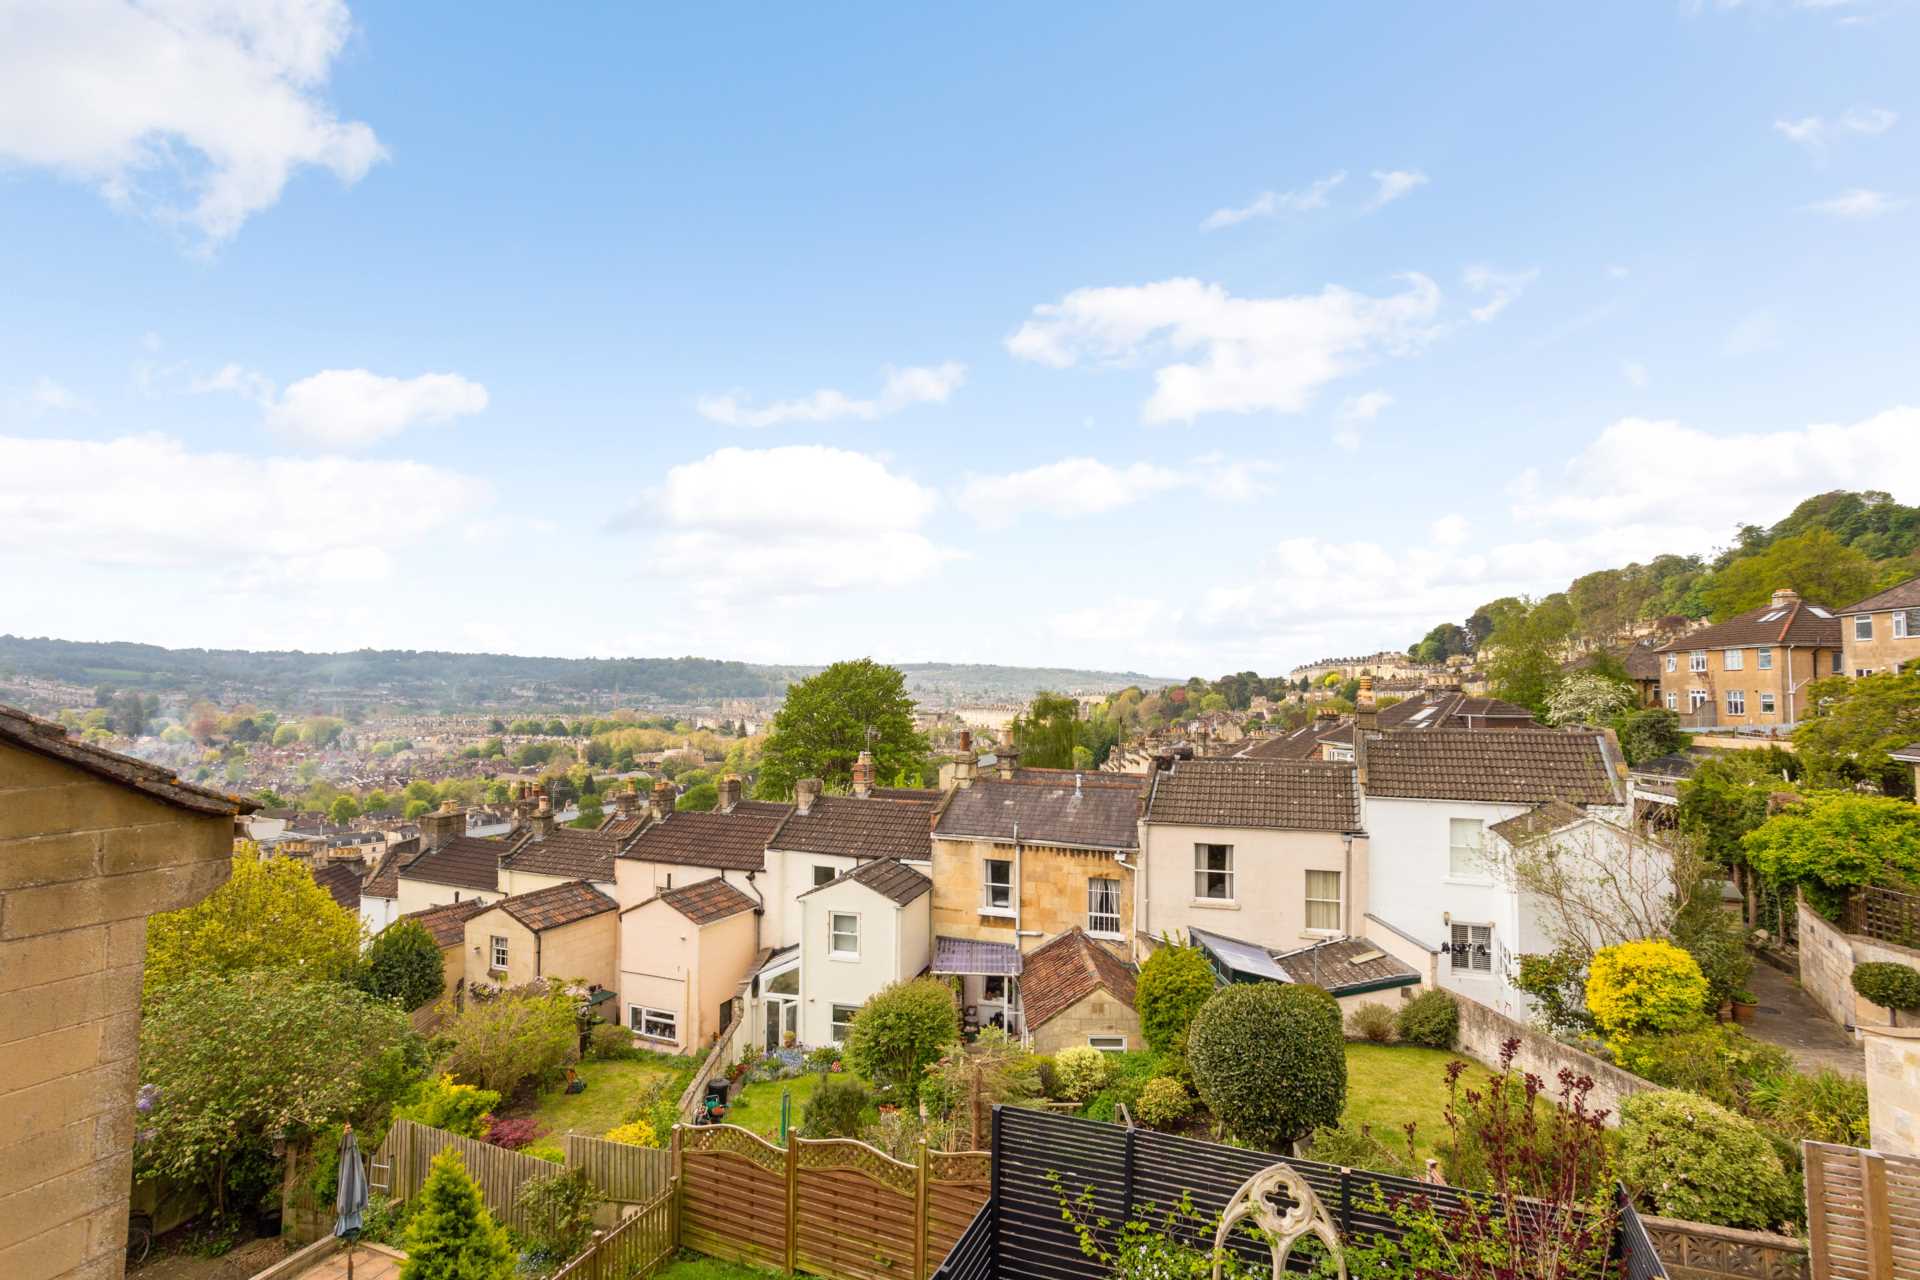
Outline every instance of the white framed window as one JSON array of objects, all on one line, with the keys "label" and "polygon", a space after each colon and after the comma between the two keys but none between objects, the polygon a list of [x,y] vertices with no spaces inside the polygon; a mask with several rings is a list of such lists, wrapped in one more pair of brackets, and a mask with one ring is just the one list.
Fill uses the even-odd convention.
[{"label": "white framed window", "polygon": [[1763,648],[1756,649],[1756,667],[1760,670],[1770,670],[1773,666],[1773,651],[1769,648]]},{"label": "white framed window", "polygon": [[1689,660],[1690,664],[1689,669],[1693,672],[1705,672],[1707,668],[1707,652],[1702,650],[1690,651]]},{"label": "white framed window", "polygon": [[1853,674],[1855,678],[1864,678],[1872,674],[1872,669],[1863,667],[1854,669]]},{"label": "white framed window", "polygon": [[1127,1049],[1127,1037],[1123,1034],[1111,1034],[1109,1035],[1088,1035],[1087,1042],[1089,1046],[1106,1053],[1124,1053]]},{"label": "white framed window", "polygon": [[1674,673],[1677,669],[1677,654],[1669,653],[1666,658],[1666,671]]},{"label": "white framed window", "polygon": [[819,887],[835,879],[838,874],[837,869],[831,866],[815,864],[811,867],[813,887]]},{"label": "white framed window", "polygon": [[1093,935],[1116,937],[1123,936],[1120,910],[1121,894],[1119,880],[1110,878],[1090,878],[1088,882],[1088,932]]},{"label": "white framed window", "polygon": [[830,1033],[832,1041],[836,1043],[844,1042],[848,1037],[853,1020],[860,1006],[840,1004],[832,1004],[830,1015]]},{"label": "white framed window", "polygon": [[507,970],[509,958],[509,941],[506,936],[498,935],[490,935],[489,942],[490,965],[493,970]]},{"label": "white framed window", "polygon": [[1678,707],[1678,694],[1674,692],[1669,692],[1665,695],[1666,701],[1666,708],[1671,711],[1677,711]]},{"label": "white framed window", "polygon": [[1493,969],[1492,925],[1452,923],[1449,950],[1453,972],[1491,973]]},{"label": "white framed window", "polygon": [[982,911],[999,912],[1012,913],[1012,863],[1010,859],[984,859]]},{"label": "white framed window", "polygon": [[829,930],[829,957],[837,959],[859,959],[859,914],[850,912],[830,912],[828,916]]},{"label": "white framed window", "polygon": [[1353,747],[1328,744],[1324,749],[1324,758],[1329,762],[1353,762],[1355,757]]},{"label": "white framed window", "polygon": [[1697,711],[1709,701],[1709,694],[1705,689],[1695,689],[1689,690],[1689,711]]},{"label": "white framed window", "polygon": [[637,1005],[629,1005],[629,1029],[640,1038],[666,1043],[678,1043],[677,1012],[658,1009]]},{"label": "white framed window", "polygon": [[1891,616],[1891,631],[1893,638],[1908,638],[1912,631],[1910,619],[1911,611],[1895,611]]},{"label": "white framed window", "polygon": [[1341,873],[1337,871],[1309,869],[1305,873],[1305,917],[1307,931],[1319,933],[1338,933],[1341,929]]},{"label": "white framed window", "polygon": [[1764,714],[1771,714],[1775,712],[1775,693],[1763,691],[1759,695],[1759,711]]},{"label": "white framed window", "polygon": [[1727,714],[1737,716],[1744,716],[1746,712],[1745,690],[1728,690],[1725,696],[1725,702]]},{"label": "white framed window", "polygon": [[1483,862],[1485,821],[1478,819],[1455,819],[1449,822],[1450,844],[1450,877],[1457,879],[1484,879],[1486,874]]},{"label": "white framed window", "polygon": [[1195,844],[1195,898],[1230,902],[1234,898],[1233,869],[1233,849],[1231,845],[1209,844]]},{"label": "white framed window", "polygon": [[1859,641],[1869,641],[1873,639],[1873,620],[1871,615],[1861,615],[1854,618],[1854,638]]},{"label": "white framed window", "polygon": [[1744,650],[1736,648],[1724,650],[1724,669],[1728,671],[1744,670]]}]

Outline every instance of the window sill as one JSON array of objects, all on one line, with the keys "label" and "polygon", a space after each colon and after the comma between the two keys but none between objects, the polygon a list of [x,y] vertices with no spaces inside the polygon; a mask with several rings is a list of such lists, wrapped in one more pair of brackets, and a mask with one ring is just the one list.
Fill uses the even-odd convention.
[{"label": "window sill", "polygon": [[1459,887],[1488,888],[1496,886],[1497,882],[1492,878],[1478,879],[1449,876],[1443,880],[1443,884]]},{"label": "window sill", "polygon": [[1014,913],[1012,909],[987,907],[982,907],[977,909],[978,916],[1000,919],[1014,919]]},{"label": "window sill", "polygon": [[1087,930],[1088,937],[1100,940],[1120,942],[1125,941],[1125,934],[1121,932],[1110,932]]},{"label": "window sill", "polygon": [[836,952],[830,951],[827,955],[828,961],[856,963],[861,959],[859,953]]},{"label": "window sill", "polygon": [[1318,940],[1336,939],[1344,936],[1344,931],[1337,929],[1323,930],[1303,929],[1300,935],[1303,939]]},{"label": "window sill", "polygon": [[1240,904],[1234,899],[1223,899],[1195,898],[1190,900],[1189,905],[1194,908],[1212,910],[1240,910]]}]

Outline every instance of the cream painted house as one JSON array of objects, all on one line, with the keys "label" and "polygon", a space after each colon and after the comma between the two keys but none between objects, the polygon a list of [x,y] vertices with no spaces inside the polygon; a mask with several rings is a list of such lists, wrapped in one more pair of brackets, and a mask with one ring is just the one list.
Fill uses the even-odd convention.
[{"label": "cream painted house", "polygon": [[[798,895],[799,928],[798,1040],[808,1046],[843,1041],[854,1014],[876,991],[924,972],[931,959],[931,880],[913,866],[891,859],[873,859]],[[778,996],[765,998],[770,1007]]]},{"label": "cream painted house", "polygon": [[771,839],[794,808],[790,805],[740,799],[740,779],[723,779],[720,802],[713,811],[667,812],[621,848],[614,862],[615,895],[624,911],[672,889],[718,877],[735,886],[760,911],[778,911],[781,897],[769,893],[766,850]]},{"label": "cream painted house", "polygon": [[613,989],[616,981],[618,933],[617,901],[590,884],[576,880],[505,898],[484,907],[464,921],[462,963],[466,982],[518,987],[543,978],[578,981],[592,988]]},{"label": "cream painted house", "polygon": [[423,828],[423,852],[400,867],[396,875],[396,911],[407,916],[437,906],[475,901],[494,902],[508,895],[500,886],[499,862],[509,847],[499,840],[453,835],[431,845]]},{"label": "cream painted house", "polygon": [[1148,939],[1181,936],[1196,927],[1283,950],[1364,931],[1361,922],[1367,910],[1368,841],[1361,822],[1359,793],[1353,765],[1320,761],[1214,757],[1179,761],[1153,778],[1143,818],[1139,909],[1130,932],[1140,954]]},{"label": "cream painted house", "polygon": [[641,1045],[670,1052],[692,1053],[707,1045],[724,1027],[723,1011],[752,970],[759,955],[758,901],[719,875],[662,891],[618,913],[618,988],[623,1020]]},{"label": "cream painted house", "polygon": [[1842,617],[1843,667],[1852,676],[1898,671],[1903,665],[1920,657],[1920,577],[1911,578],[1873,596],[1834,611]]}]

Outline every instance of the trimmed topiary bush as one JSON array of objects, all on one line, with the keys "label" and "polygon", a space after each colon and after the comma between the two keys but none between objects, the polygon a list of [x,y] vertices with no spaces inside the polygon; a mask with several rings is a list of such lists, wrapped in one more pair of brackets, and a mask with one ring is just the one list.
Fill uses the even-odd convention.
[{"label": "trimmed topiary bush", "polygon": [[1161,1076],[1147,1081],[1131,1110],[1137,1120],[1153,1129],[1165,1129],[1177,1123],[1191,1113],[1194,1101],[1182,1084],[1171,1077]]},{"label": "trimmed topiary bush", "polygon": [[1063,1100],[1078,1102],[1086,1099],[1099,1090],[1106,1082],[1110,1066],[1105,1053],[1089,1046],[1075,1046],[1059,1051],[1054,1057],[1055,1086]]},{"label": "trimmed topiary bush", "polygon": [[1348,1033],[1356,1038],[1383,1044],[1391,1042],[1396,1035],[1396,1018],[1394,1010],[1384,1003],[1368,1002],[1358,1006],[1348,1015],[1347,1024]]},{"label": "trimmed topiary bush", "polygon": [[802,1131],[807,1138],[859,1138],[864,1131],[871,1097],[867,1089],[858,1082],[843,1076],[824,1078],[807,1103],[803,1112]]},{"label": "trimmed topiary bush", "polygon": [[1908,965],[1892,962],[1867,962],[1855,966],[1850,978],[1854,991],[1869,1002],[1891,1009],[1906,1011],[1920,1009],[1920,972]]},{"label": "trimmed topiary bush", "polygon": [[1708,983],[1694,958],[1676,945],[1660,940],[1647,939],[1603,948],[1596,952],[1590,965],[1585,991],[1587,1007],[1601,1031],[1610,1038],[1626,1033],[1671,1032],[1699,1025],[1707,1018]]},{"label": "trimmed topiary bush", "polygon": [[1144,1036],[1150,1048],[1158,1052],[1177,1052],[1195,1015],[1213,995],[1218,985],[1213,969],[1198,947],[1167,944],[1154,951],[1142,964],[1136,984],[1136,1005]]},{"label": "trimmed topiary bush", "polygon": [[518,1257],[509,1237],[485,1208],[478,1187],[467,1172],[459,1152],[451,1148],[433,1159],[428,1177],[415,1201],[404,1243],[407,1257],[401,1268],[402,1280],[510,1280]]},{"label": "trimmed topiary bush", "polygon": [[602,1135],[604,1140],[643,1147],[656,1148],[662,1145],[660,1137],[652,1123],[646,1119],[637,1119],[613,1128]]},{"label": "trimmed topiary bush", "polygon": [[1400,1040],[1413,1045],[1441,1049],[1451,1049],[1457,1040],[1459,1016],[1457,1003],[1451,994],[1436,988],[1424,992],[1402,1006],[1396,1018],[1396,1029]]},{"label": "trimmed topiary bush", "polygon": [[908,1101],[915,1099],[927,1067],[937,1060],[945,1047],[959,1038],[959,1018],[951,989],[940,979],[929,977],[891,985],[871,997],[855,1016],[844,1046],[844,1061],[853,1071],[878,1085],[893,1087]]},{"label": "trimmed topiary bush", "polygon": [[1215,994],[1194,1019],[1188,1034],[1188,1059],[1197,1091],[1212,1113],[1239,1138],[1268,1150],[1280,1150],[1318,1127],[1336,1124],[1346,1101],[1347,1073],[1341,1014],[1335,999],[1322,989],[1306,985],[1263,982],[1228,986]]},{"label": "trimmed topiary bush", "polygon": [[1642,1203],[1663,1216],[1749,1229],[1770,1229],[1791,1216],[1795,1191],[1775,1149],[1757,1125],[1703,1098],[1675,1090],[1632,1095],[1623,1102],[1618,1172],[1626,1185]]}]

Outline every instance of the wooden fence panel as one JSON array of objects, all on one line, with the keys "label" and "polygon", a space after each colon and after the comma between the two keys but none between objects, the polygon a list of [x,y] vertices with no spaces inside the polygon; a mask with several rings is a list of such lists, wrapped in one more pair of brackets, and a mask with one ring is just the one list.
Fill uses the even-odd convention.
[{"label": "wooden fence panel", "polygon": [[794,1140],[796,1200],[794,1258],[797,1269],[839,1280],[885,1280],[890,1277],[915,1277],[920,1247],[918,1209],[919,1168],[893,1159],[866,1144],[851,1140]]},{"label": "wooden fence panel", "polygon": [[928,1273],[940,1265],[965,1233],[991,1194],[991,1156],[985,1152],[945,1152],[929,1151],[925,1218],[928,1238],[926,1252]]},{"label": "wooden fence panel", "polygon": [[717,1257],[781,1271],[787,1268],[789,1208],[785,1152],[740,1127],[720,1126],[678,1126],[680,1235],[683,1247]]},{"label": "wooden fence panel", "polygon": [[589,1248],[555,1273],[551,1280],[636,1280],[653,1274],[673,1256],[677,1249],[674,1190],[670,1185],[606,1233],[598,1233]]},{"label": "wooden fence panel", "polygon": [[650,1202],[668,1187],[672,1172],[672,1156],[667,1149],[642,1147],[576,1134],[567,1134],[564,1138],[565,1161],[568,1168],[583,1168],[595,1188],[608,1200],[629,1204]]},{"label": "wooden fence panel", "polygon": [[426,1179],[432,1159],[451,1146],[460,1152],[468,1173],[474,1179],[491,1214],[502,1223],[524,1232],[528,1226],[515,1204],[524,1183],[559,1172],[560,1165],[406,1120],[396,1120],[374,1158],[387,1164],[388,1194],[394,1199],[407,1199],[417,1193]]},{"label": "wooden fence panel", "polygon": [[1814,1280],[1883,1280],[1920,1275],[1920,1159],[1885,1155],[1855,1148],[1810,1142],[1803,1143],[1812,1273]]}]

